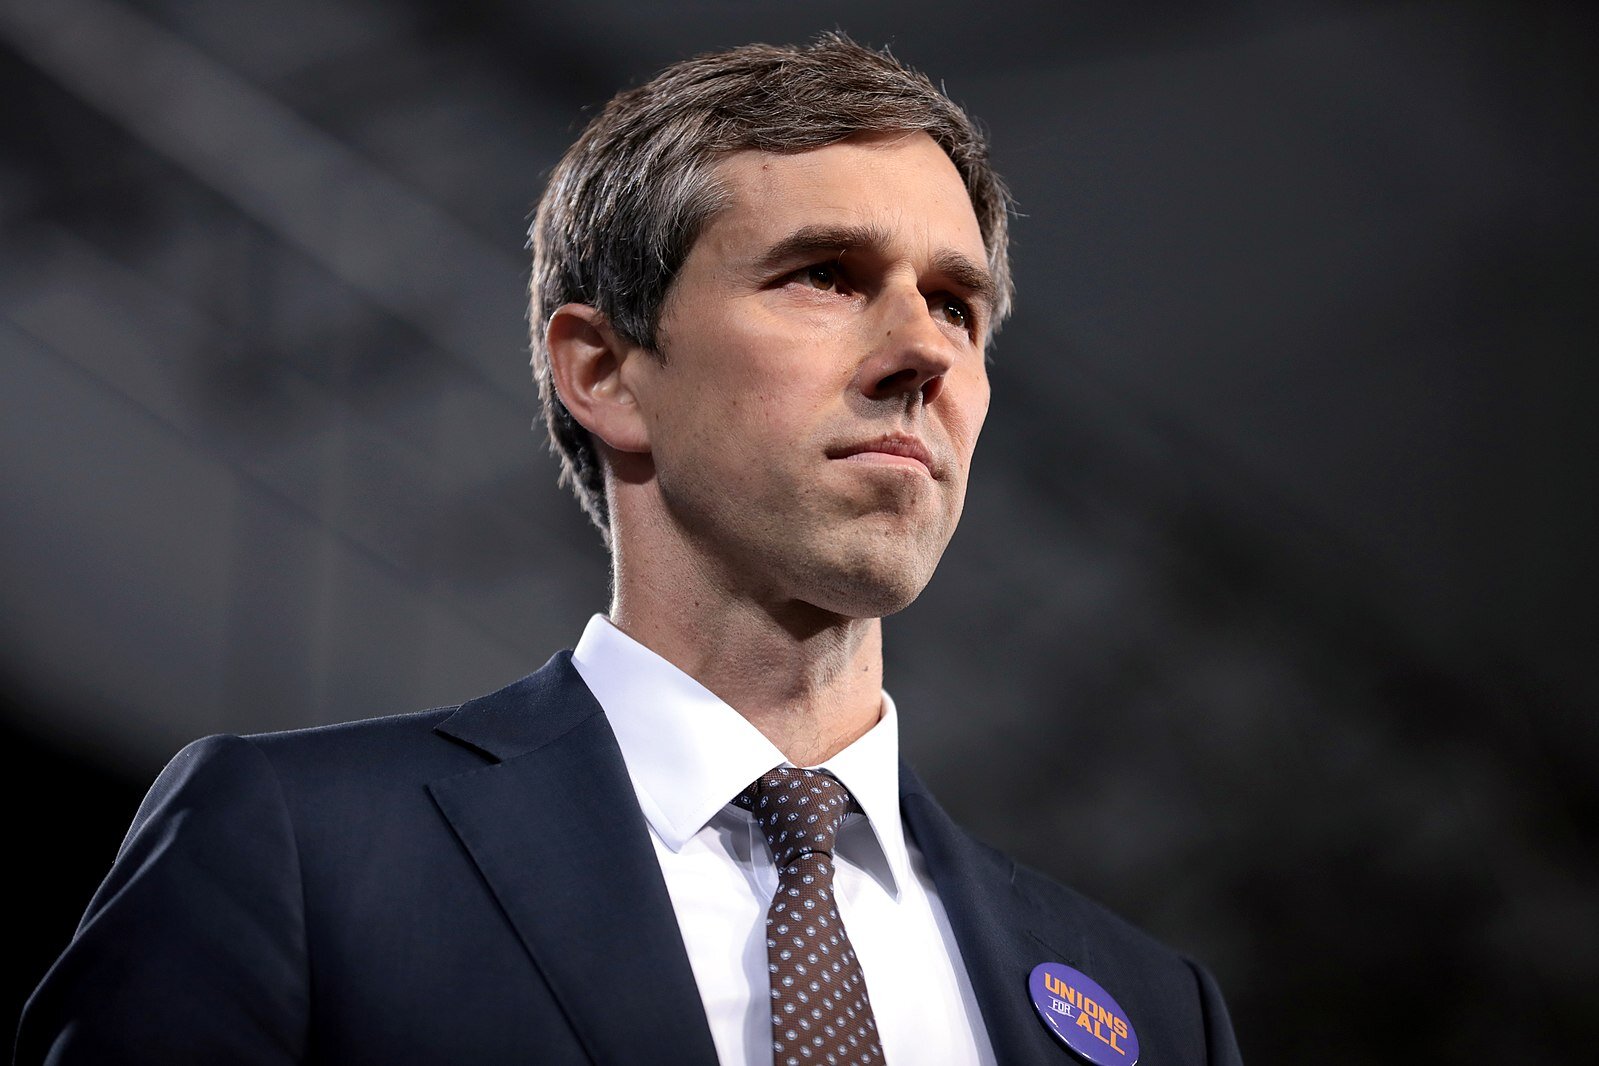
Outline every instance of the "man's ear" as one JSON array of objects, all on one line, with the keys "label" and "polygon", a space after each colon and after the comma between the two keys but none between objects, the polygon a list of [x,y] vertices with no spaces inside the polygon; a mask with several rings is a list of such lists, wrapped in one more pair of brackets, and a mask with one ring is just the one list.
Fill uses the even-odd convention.
[{"label": "man's ear", "polygon": [[616,452],[646,453],[650,450],[648,428],[636,399],[623,380],[622,367],[629,358],[654,358],[644,348],[619,336],[603,313],[588,305],[568,302],[554,311],[545,330],[553,383],[562,402],[578,423]]}]

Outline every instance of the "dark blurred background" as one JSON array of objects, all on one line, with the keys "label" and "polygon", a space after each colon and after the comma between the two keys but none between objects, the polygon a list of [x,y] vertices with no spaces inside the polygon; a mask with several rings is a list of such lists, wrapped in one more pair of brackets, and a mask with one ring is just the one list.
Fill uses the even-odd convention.
[{"label": "dark blurred background", "polygon": [[678,57],[755,39],[797,41],[836,25],[925,69],[985,122],[1016,196],[1019,311],[994,348],[994,401],[963,526],[929,592],[889,628],[889,687],[902,705],[906,749],[953,813],[981,835],[1106,902],[1214,968],[1228,993],[1245,1056],[1256,1064],[1576,1060],[1599,1040],[1595,565],[1596,375],[1595,14],[1579,3],[1004,4],[321,0],[0,0],[0,435],[0,778],[12,816],[3,1026],[66,941],[151,777],[176,749],[199,734],[284,728],[455,703],[533,670],[605,605],[605,559],[535,434],[523,336],[524,227],[545,175],[595,105]]}]

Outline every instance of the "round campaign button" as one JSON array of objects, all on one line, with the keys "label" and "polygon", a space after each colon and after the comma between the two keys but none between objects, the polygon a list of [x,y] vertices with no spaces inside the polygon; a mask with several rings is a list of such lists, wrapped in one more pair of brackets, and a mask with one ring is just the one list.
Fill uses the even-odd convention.
[{"label": "round campaign button", "polygon": [[1128,1016],[1104,989],[1081,972],[1059,963],[1047,962],[1036,965],[1028,979],[1032,1003],[1048,1029],[1081,1058],[1096,1066],[1135,1066],[1139,1056],[1139,1043]]}]

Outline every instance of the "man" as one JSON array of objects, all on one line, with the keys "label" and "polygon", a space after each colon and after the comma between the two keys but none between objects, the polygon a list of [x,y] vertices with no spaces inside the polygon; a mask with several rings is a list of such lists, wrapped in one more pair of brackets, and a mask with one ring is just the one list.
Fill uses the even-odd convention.
[{"label": "man", "polygon": [[532,311],[535,376],[565,475],[611,547],[615,595],[575,647],[524,680],[458,708],[287,734],[204,740],[181,752],[154,787],[75,939],[27,1006],[18,1062],[373,1063],[1051,1063],[1237,1063],[1224,1006],[1206,973],[1073,893],[973,842],[952,825],[897,757],[897,711],[882,690],[881,618],[908,605],[927,583],[960,515],[970,459],[989,404],[984,344],[1009,307],[1005,193],[968,118],[928,82],[888,57],[831,35],[804,50],[754,46],[682,63],[610,102],[555,170],[535,221]]}]

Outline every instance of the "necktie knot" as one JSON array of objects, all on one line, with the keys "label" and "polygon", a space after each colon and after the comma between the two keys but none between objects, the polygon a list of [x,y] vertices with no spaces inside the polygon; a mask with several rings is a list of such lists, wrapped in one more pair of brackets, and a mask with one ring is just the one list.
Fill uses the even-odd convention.
[{"label": "necktie knot", "polygon": [[841,783],[828,772],[788,767],[778,767],[761,776],[734,799],[734,803],[754,816],[767,841],[776,864],[781,869],[807,854],[832,855],[837,833],[849,814],[861,808]]}]

